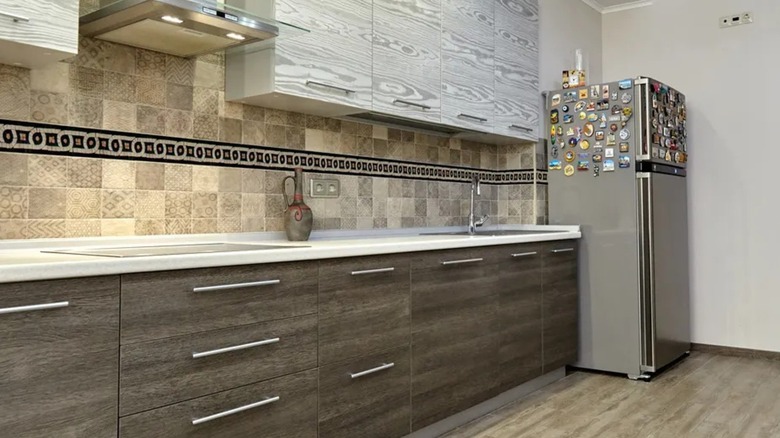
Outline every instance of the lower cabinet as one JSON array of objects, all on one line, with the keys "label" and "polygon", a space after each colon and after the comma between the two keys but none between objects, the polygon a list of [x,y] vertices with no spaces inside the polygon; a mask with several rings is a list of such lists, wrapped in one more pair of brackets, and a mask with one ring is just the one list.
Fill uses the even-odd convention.
[{"label": "lower cabinet", "polygon": [[543,301],[542,309],[543,331],[543,368],[545,373],[575,362],[578,358],[578,319],[579,305],[578,300],[577,241],[566,241],[548,242],[543,245],[542,268],[542,279]]}]

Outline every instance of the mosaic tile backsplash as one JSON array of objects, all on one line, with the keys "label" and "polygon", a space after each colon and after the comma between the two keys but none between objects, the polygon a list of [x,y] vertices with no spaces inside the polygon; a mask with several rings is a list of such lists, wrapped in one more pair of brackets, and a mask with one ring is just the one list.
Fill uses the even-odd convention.
[{"label": "mosaic tile backsplash", "polygon": [[[0,64],[0,119],[13,120],[234,143],[493,170],[534,169],[535,153],[533,145],[493,146],[384,127],[249,106],[224,101],[224,59],[217,54],[185,59],[82,37],[78,56],[36,71]],[[282,230],[281,214],[284,208],[280,182],[289,172],[269,170],[3,152],[0,156],[0,239],[232,232]],[[338,175],[343,190],[339,199],[306,199],[314,211],[316,229],[344,229],[455,225],[465,225],[468,208],[468,183],[344,175]],[[510,185],[486,185],[478,202],[478,214],[490,214],[493,223],[535,223],[543,220],[545,186],[532,184]]]}]

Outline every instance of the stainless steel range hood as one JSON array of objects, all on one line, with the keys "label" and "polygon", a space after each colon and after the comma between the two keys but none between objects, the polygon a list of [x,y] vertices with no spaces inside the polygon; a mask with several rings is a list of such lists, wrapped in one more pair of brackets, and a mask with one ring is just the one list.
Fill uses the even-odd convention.
[{"label": "stainless steel range hood", "polygon": [[273,21],[254,16],[219,2],[203,0],[119,0],[80,18],[80,34],[131,46],[143,48],[179,56],[186,57],[218,51],[231,47],[275,38],[279,33],[279,28]]}]

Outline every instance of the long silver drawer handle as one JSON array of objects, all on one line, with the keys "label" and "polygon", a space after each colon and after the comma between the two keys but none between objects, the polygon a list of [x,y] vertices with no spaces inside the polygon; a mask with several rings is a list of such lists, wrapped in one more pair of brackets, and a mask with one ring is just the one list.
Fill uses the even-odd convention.
[{"label": "long silver drawer handle", "polygon": [[270,404],[276,402],[280,400],[280,396],[273,396],[275,397],[270,397],[258,402],[250,404],[226,411],[205,417],[195,419],[191,420],[193,425],[197,425],[205,423],[210,421],[228,416],[242,412],[248,410]]},{"label": "long silver drawer handle", "polygon": [[574,251],[574,248],[565,248],[561,249],[557,249],[550,251],[553,253],[561,253],[570,252]]},{"label": "long silver drawer handle", "polygon": [[43,304],[33,305],[14,307],[4,308],[0,308],[0,315],[25,312],[56,309],[70,306],[68,301],[63,302],[58,302]]},{"label": "long silver drawer handle", "polygon": [[515,124],[512,124],[508,126],[511,128],[522,130],[527,132],[531,132],[534,130],[531,128]]},{"label": "long silver drawer handle", "polygon": [[354,271],[351,272],[351,275],[355,276],[359,275],[372,274],[379,273],[392,272],[396,269],[393,267],[389,267],[387,268],[372,269],[368,270]]},{"label": "long silver drawer handle", "polygon": [[391,362],[392,363],[387,363],[380,366],[363,371],[356,373],[350,373],[350,378],[355,379],[361,377],[381,371],[394,367],[395,364]]},{"label": "long silver drawer handle", "polygon": [[443,261],[442,260],[441,265],[452,265],[470,263],[482,262],[485,259],[481,258],[474,258],[472,259],[457,260],[449,261]]},{"label": "long silver drawer handle", "polygon": [[273,338],[255,342],[217,349],[203,352],[196,352],[191,355],[194,359],[206,357],[236,351],[243,350],[260,346],[267,345],[280,342],[280,338],[276,337],[278,338]]},{"label": "long silver drawer handle", "polygon": [[472,119],[472,120],[476,120],[483,123],[488,121],[488,119],[483,117],[475,116],[463,113],[459,113],[458,117]]},{"label": "long silver drawer handle", "polygon": [[429,110],[433,107],[431,107],[427,105],[409,101],[401,99],[396,99],[392,102],[395,104],[398,103],[406,105],[411,106],[417,107],[425,110]]},{"label": "long silver drawer handle", "polygon": [[15,22],[28,22],[31,20],[27,17],[23,16],[12,13],[4,12],[0,11],[0,16],[10,18]]},{"label": "long silver drawer handle", "polygon": [[193,288],[193,292],[197,293],[202,292],[209,292],[227,290],[271,285],[279,284],[282,280],[277,279],[273,280],[269,280],[253,282],[242,283],[223,285],[201,287],[197,287]]},{"label": "long silver drawer handle", "polygon": [[510,255],[514,258],[517,258],[530,256],[537,255],[537,252],[533,251],[535,252],[516,253]]},{"label": "long silver drawer handle", "polygon": [[345,92],[346,93],[355,93],[356,91],[354,90],[342,87],[316,81],[307,80],[306,83],[307,86],[315,85],[327,88],[329,88]]}]

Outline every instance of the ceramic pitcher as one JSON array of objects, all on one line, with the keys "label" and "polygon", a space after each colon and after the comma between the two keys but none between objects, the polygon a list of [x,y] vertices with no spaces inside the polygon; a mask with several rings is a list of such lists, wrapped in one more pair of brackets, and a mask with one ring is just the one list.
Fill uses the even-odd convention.
[{"label": "ceramic pitcher", "polygon": [[[282,180],[284,197],[287,207],[284,216],[284,222],[285,230],[288,240],[293,241],[304,241],[308,240],[312,230],[313,220],[313,215],[311,210],[303,201],[303,170],[300,168],[294,168],[295,176],[287,176]],[[287,179],[292,179],[294,183],[294,192],[292,204],[290,203],[287,193],[286,185]]]}]

